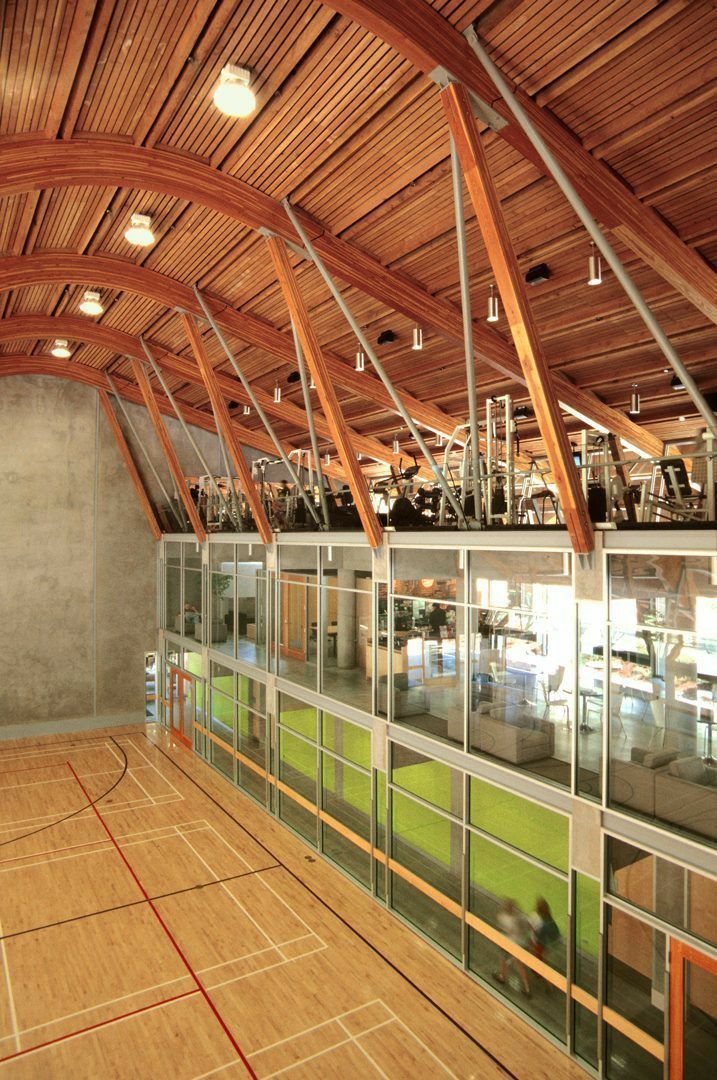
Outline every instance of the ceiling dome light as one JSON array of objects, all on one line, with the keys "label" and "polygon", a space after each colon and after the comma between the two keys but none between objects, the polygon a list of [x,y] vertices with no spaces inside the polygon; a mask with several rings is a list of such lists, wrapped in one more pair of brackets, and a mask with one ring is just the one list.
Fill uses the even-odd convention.
[{"label": "ceiling dome light", "polygon": [[92,290],[85,290],[83,298],[79,305],[79,310],[83,313],[90,316],[98,316],[103,314],[104,308],[101,301],[99,292]]},{"label": "ceiling dome light", "polygon": [[54,344],[50,351],[53,356],[60,358],[68,358],[71,356],[71,352],[68,346],[68,341],[65,339],[55,339]]},{"label": "ceiling dome light", "polygon": [[591,252],[589,258],[588,275],[587,284],[592,286],[602,284],[602,279],[601,261],[599,253],[596,253],[594,242],[591,242]]},{"label": "ceiling dome light", "polygon": [[151,227],[152,221],[151,216],[142,214],[131,214],[130,225],[125,232],[125,239],[130,243],[135,245],[144,247],[149,246],[155,242],[155,237]]},{"label": "ceiling dome light", "polygon": [[249,86],[251,71],[246,68],[230,64],[221,69],[219,84],[216,89],[213,96],[214,103],[220,111],[229,116],[236,117],[247,117],[256,109],[256,98]]},{"label": "ceiling dome light", "polygon": [[490,293],[488,298],[487,319],[488,322],[497,322],[499,319],[499,303],[498,298],[495,294],[494,285],[491,284],[490,289]]},{"label": "ceiling dome light", "polygon": [[415,351],[419,351],[423,349],[423,334],[422,329],[418,326],[414,326],[412,338],[412,349]]}]

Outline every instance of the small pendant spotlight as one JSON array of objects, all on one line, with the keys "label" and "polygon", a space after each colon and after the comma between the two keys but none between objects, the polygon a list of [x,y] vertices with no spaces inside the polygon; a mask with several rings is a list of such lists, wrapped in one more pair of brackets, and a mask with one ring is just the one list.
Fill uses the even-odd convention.
[{"label": "small pendant spotlight", "polygon": [[499,301],[498,297],[495,293],[495,288],[493,284],[491,284],[487,308],[487,321],[492,323],[499,321]]},{"label": "small pendant spotlight", "polygon": [[594,242],[591,241],[591,251],[588,262],[588,273],[587,284],[593,286],[602,284],[602,272],[600,255],[596,251]]},{"label": "small pendant spotlight", "polygon": [[324,465],[326,466],[330,466],[331,462],[331,456],[329,452],[326,452],[324,456]]},{"label": "small pendant spotlight", "polygon": [[355,358],[355,372],[363,372],[365,369],[365,355],[362,349],[359,348],[356,353]]},{"label": "small pendant spotlight", "polygon": [[316,386],[313,374],[310,375],[309,390],[315,390]]},{"label": "small pendant spotlight", "polygon": [[54,343],[50,351],[53,356],[60,358],[69,358],[71,355],[71,351],[68,346],[68,341],[65,339],[55,339]]},{"label": "small pendant spotlight", "polygon": [[444,437],[443,433],[437,433],[436,438],[436,447],[444,447]]},{"label": "small pendant spotlight", "polygon": [[399,439],[397,434],[393,437],[392,450],[394,455],[398,455],[400,452],[400,444]]},{"label": "small pendant spotlight", "polygon": [[151,227],[152,223],[151,216],[142,214],[131,214],[130,225],[124,233],[125,239],[130,243],[135,245],[144,247],[149,246],[155,242],[155,237]]},{"label": "small pendant spotlight", "polygon": [[243,416],[247,416],[251,414],[251,408],[249,404],[244,404],[243,409]]},{"label": "small pendant spotlight", "polygon": [[275,384],[273,400],[277,404],[281,402],[281,388],[278,382]]},{"label": "small pendant spotlight", "polygon": [[228,116],[235,117],[247,117],[256,109],[256,98],[249,85],[251,77],[251,71],[246,68],[228,63],[221,71],[219,84],[213,94],[213,100],[218,109]]},{"label": "small pendant spotlight", "polygon": [[423,330],[418,326],[414,326],[412,336],[412,350],[419,351],[423,349]]},{"label": "small pendant spotlight", "polygon": [[630,408],[629,411],[630,415],[639,415],[641,404],[639,391],[637,383],[633,383],[632,387]]},{"label": "small pendant spotlight", "polygon": [[100,293],[94,290],[85,290],[83,298],[79,305],[79,310],[83,313],[89,316],[98,316],[103,314],[104,308],[101,302]]},{"label": "small pendant spotlight", "polygon": [[679,376],[675,374],[670,381],[670,385],[673,390],[678,391],[684,390],[684,385]]}]

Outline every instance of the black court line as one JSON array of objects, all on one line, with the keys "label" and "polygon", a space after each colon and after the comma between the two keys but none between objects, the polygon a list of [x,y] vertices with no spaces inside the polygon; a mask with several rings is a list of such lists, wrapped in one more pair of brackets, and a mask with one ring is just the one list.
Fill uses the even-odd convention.
[{"label": "black court line", "polygon": [[[328,903],[324,898],[308,885],[265,844],[260,840],[196,780],[159,746],[152,742],[145,732],[138,733],[175,768],[181,773],[235,824],[275,861],[276,867],[285,870],[292,878],[360,940],[389,967],[417,992],[425,1000],[506,1074],[516,1080],[521,1080],[498,1057],[465,1028],[379,949]],[[232,785],[232,789],[241,795],[241,790]],[[191,751],[198,761],[203,760]]]},{"label": "black court line", "polygon": [[[256,875],[275,868],[279,868],[279,863],[219,879],[200,883],[170,892],[149,897],[103,909],[29,928],[0,936],[0,942],[6,941],[32,933],[39,933],[45,930],[80,921],[102,915],[138,906],[210,887],[216,885],[222,885],[249,876]],[[47,864],[51,864],[53,860],[48,860]]]}]

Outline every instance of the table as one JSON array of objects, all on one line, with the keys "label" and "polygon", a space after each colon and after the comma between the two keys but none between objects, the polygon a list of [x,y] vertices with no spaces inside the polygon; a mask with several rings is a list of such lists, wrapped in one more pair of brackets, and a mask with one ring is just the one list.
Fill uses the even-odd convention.
[{"label": "table", "polygon": [[579,726],[580,731],[586,733],[590,733],[595,730],[587,724],[587,708],[589,700],[601,700],[602,696],[601,692],[594,687],[580,687],[579,692],[581,699],[581,722]]}]

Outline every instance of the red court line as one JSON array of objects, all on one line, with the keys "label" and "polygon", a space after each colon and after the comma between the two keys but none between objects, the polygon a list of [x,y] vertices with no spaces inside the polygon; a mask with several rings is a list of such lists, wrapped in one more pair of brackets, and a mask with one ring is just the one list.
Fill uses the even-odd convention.
[{"label": "red court line", "polygon": [[241,1059],[253,1080],[258,1080],[257,1076],[244,1053],[217,1009],[199,978],[156,907],[98,809],[92,802],[87,791],[69,760],[67,764],[91,807],[128,870],[166,934],[176,952],[194,981],[199,991],[203,996],[236,1052]]},{"label": "red court line", "polygon": [[119,1021],[151,1010],[199,993],[197,988],[183,993],[128,1012],[88,1026],[14,1053],[0,1059],[0,1064],[79,1036],[102,1027],[110,1025]]}]

